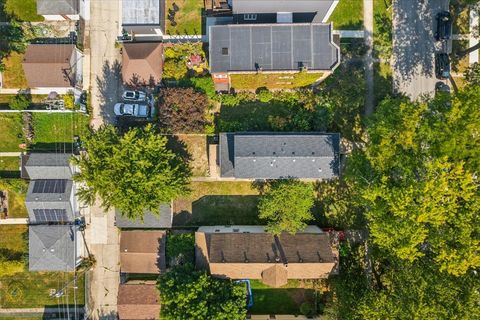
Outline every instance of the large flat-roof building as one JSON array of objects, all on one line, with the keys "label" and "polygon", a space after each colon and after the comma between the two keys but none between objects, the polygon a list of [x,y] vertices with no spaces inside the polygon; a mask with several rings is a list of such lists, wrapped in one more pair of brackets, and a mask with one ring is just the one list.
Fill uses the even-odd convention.
[{"label": "large flat-roof building", "polygon": [[122,27],[129,35],[138,40],[161,40],[165,30],[165,0],[121,0],[122,20]]}]

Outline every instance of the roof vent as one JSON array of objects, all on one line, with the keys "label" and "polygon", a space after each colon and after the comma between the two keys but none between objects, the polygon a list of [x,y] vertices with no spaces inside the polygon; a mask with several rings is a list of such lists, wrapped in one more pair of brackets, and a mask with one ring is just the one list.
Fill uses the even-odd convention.
[{"label": "roof vent", "polygon": [[313,155],[315,155],[315,152],[310,153]]},{"label": "roof vent", "polygon": [[292,152],[292,155],[295,155],[295,152]]},{"label": "roof vent", "polygon": [[233,232],[237,232],[241,231],[237,228],[233,229]]},{"label": "roof vent", "polygon": [[296,162],[296,159],[291,160],[294,162]]},{"label": "roof vent", "polygon": [[222,50],[222,55],[228,55],[228,48],[227,47],[223,47]]},{"label": "roof vent", "polygon": [[214,233],[215,232],[220,232],[220,229],[215,229]]},{"label": "roof vent", "polygon": [[280,262],[280,257],[276,256],[275,259],[276,262]]},{"label": "roof vent", "polygon": [[320,172],[322,172],[322,169],[320,168],[317,170]]},{"label": "roof vent", "polygon": [[315,159],[312,159],[312,162],[315,162]]}]

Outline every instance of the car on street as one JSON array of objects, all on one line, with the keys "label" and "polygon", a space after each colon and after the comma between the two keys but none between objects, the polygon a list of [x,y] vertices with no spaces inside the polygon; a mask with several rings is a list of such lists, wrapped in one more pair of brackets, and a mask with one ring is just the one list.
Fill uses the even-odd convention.
[{"label": "car on street", "polygon": [[440,81],[436,83],[435,87],[435,91],[438,92],[450,93],[450,86],[446,84],[443,82]]},{"label": "car on street", "polygon": [[147,97],[147,95],[145,92],[141,91],[140,91],[126,90],[128,91],[124,91],[124,92],[122,95],[123,100],[128,101],[145,101]]},{"label": "car on street", "polygon": [[451,35],[452,25],[452,19],[451,14],[447,11],[443,11],[439,13],[438,13],[436,17],[437,22],[437,26],[435,34],[435,38],[437,41],[450,39]]},{"label": "car on street", "polygon": [[440,79],[448,79],[450,76],[450,63],[449,58],[447,53],[437,53],[435,56],[435,73],[437,78]]},{"label": "car on street", "polygon": [[145,104],[141,104],[135,103],[136,104],[122,103],[117,103],[114,107],[114,112],[116,116],[125,116],[141,118],[150,118],[154,116],[154,108],[151,106]]}]

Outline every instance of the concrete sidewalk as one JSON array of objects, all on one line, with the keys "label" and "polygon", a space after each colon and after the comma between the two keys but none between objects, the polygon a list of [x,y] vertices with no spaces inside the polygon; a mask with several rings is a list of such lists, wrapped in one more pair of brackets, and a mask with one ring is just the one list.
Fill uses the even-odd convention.
[{"label": "concrete sidewalk", "polygon": [[0,221],[0,225],[23,225],[28,224],[29,221],[28,218],[9,218],[5,219],[1,219]]},{"label": "concrete sidewalk", "polygon": [[[469,23],[469,29],[470,33],[469,38],[469,47],[473,47],[479,43],[479,39],[474,37],[474,34],[475,30],[479,31],[479,12],[472,7],[470,10]],[[479,49],[469,53],[469,63],[472,64],[476,62],[479,62]]]},{"label": "concrete sidewalk", "polygon": [[367,45],[368,49],[365,58],[366,87],[365,108],[365,115],[367,116],[371,115],[374,111],[374,76],[373,43],[373,0],[363,0],[363,16],[365,32],[364,33],[365,44]]}]

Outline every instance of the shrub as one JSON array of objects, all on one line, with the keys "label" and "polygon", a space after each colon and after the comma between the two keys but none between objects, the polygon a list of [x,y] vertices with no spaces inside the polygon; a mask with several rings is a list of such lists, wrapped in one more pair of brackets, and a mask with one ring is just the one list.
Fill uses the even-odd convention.
[{"label": "shrub", "polygon": [[194,263],[194,249],[195,243],[194,234],[190,233],[181,233],[183,234],[169,235],[167,238],[166,249],[167,261],[169,264],[169,266],[181,265],[187,263]]},{"label": "shrub", "polygon": [[27,109],[30,104],[30,102],[27,96],[19,94],[15,96],[10,99],[9,104],[10,108],[16,110],[23,110]]},{"label": "shrub", "polygon": [[74,100],[74,96],[71,94],[66,94],[68,95],[64,95],[63,98],[65,108],[69,110],[74,110],[75,108]]},{"label": "shrub", "polygon": [[183,78],[187,75],[187,67],[185,61],[181,60],[170,59],[166,59],[164,63],[163,70],[163,77],[167,80],[179,80]]},{"label": "shrub", "polygon": [[31,112],[24,112],[22,115],[23,125],[22,129],[25,142],[29,144],[33,142],[34,138],[34,132],[33,117]]},{"label": "shrub", "polygon": [[314,316],[315,312],[314,307],[311,303],[307,302],[303,302],[300,307],[300,311],[303,315],[307,317],[311,317]]}]

